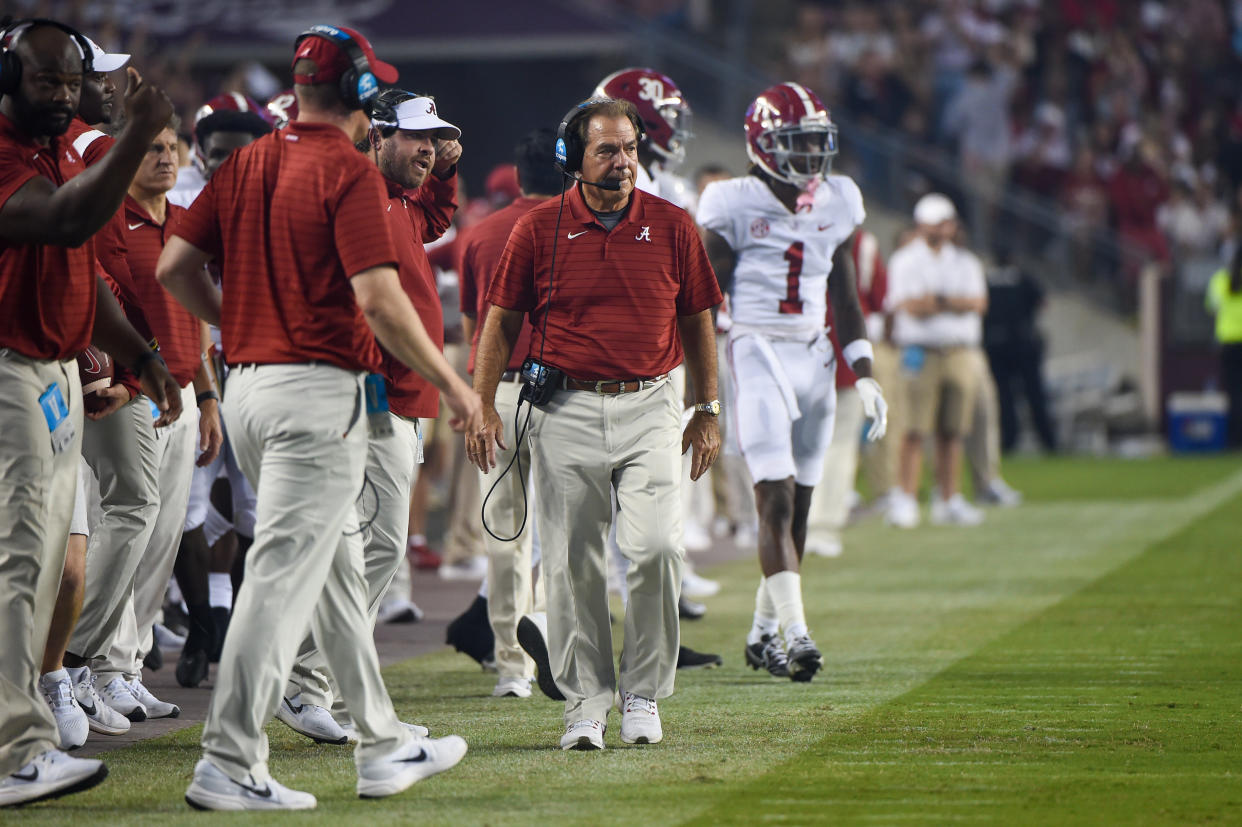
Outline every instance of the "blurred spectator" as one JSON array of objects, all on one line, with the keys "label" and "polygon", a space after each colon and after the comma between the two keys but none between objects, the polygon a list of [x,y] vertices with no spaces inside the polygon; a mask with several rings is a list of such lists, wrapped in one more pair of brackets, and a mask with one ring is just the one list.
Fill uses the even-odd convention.
[{"label": "blurred spectator", "polygon": [[1184,177],[1174,183],[1168,201],[1159,207],[1156,214],[1156,224],[1168,240],[1175,253],[1181,256],[1216,256],[1222,241],[1229,230],[1230,216],[1224,204],[1216,200],[1210,187],[1204,182],[1198,182]]},{"label": "blurred spectator", "polygon": [[1216,316],[1215,329],[1216,339],[1221,348],[1220,363],[1220,382],[1228,398],[1227,442],[1231,448],[1242,447],[1242,244],[1236,244],[1230,265],[1214,274],[1208,288],[1206,302],[1208,310]]},{"label": "blurred spectator", "polygon": [[1018,138],[1014,149],[1018,167],[1017,181],[1029,189],[1049,197],[1056,197],[1065,181],[1073,160],[1071,146],[1064,113],[1059,105],[1049,102],[1043,102],[1035,109],[1033,121]]},{"label": "blurred spectator", "polygon": [[1142,137],[1130,152],[1129,156],[1108,183],[1108,190],[1117,230],[1123,245],[1126,275],[1131,278],[1136,277],[1140,265],[1147,260],[1167,263],[1170,259],[1168,244],[1156,225],[1156,210],[1168,197],[1168,187],[1159,148],[1154,142]]}]

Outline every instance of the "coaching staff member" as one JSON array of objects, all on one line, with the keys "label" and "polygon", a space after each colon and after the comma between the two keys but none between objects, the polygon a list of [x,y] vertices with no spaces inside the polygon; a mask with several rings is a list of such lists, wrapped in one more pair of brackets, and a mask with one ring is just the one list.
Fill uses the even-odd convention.
[{"label": "coaching staff member", "polygon": [[[248,633],[227,636],[202,740],[205,752],[185,797],[195,807],[215,809],[309,809],[317,805],[313,795],[284,788],[269,777],[264,725],[273,716],[301,640],[312,629],[358,730],[358,793],[370,797],[391,795],[460,761],[467,744],[455,735],[433,741],[414,736],[397,718],[381,677],[369,620],[355,501],[362,488],[368,441],[363,375],[380,367],[376,337],[393,355],[430,378],[445,394],[460,427],[480,428],[481,401],[454,372],[426,333],[397,278],[398,255],[384,214],[389,202],[381,174],[353,145],[366,135],[377,81],[396,82],[396,69],[377,60],[369,43],[355,32],[319,25],[299,37],[292,66],[300,115],[296,122],[239,150],[217,170],[170,239],[157,267],[157,279],[203,320],[219,325],[232,373],[223,415],[240,466],[257,491],[256,532],[230,626]],[[220,267],[223,297],[214,287],[203,266],[213,257]]]},{"label": "coaching staff member", "polygon": [[150,142],[171,116],[171,104],[160,90],[143,82],[132,68],[124,101],[128,122],[108,156],[87,173],[79,155],[63,137],[78,107],[84,73],[91,70],[84,38],[61,25],[42,20],[6,28],[0,59],[0,329],[0,503],[0,785],[0,807],[83,790],[103,780],[107,771],[99,761],[75,759],[56,749],[59,737],[53,714],[35,686],[64,562],[79,473],[83,404],[75,356],[93,342],[138,374],[144,391],[161,407],[163,422],[180,415],[180,393],[167,370],[123,316],[110,290],[100,282],[91,238],[117,210]]},{"label": "coaching staff member", "polygon": [[656,743],[662,736],[656,700],[672,694],[679,645],[678,600],[682,569],[679,441],[682,451],[693,445],[692,478],[697,479],[713,463],[720,446],[715,413],[697,411],[679,440],[682,402],[667,374],[685,358],[698,399],[715,412],[717,385],[712,308],[723,299],[692,220],[682,209],[634,188],[642,121],[630,102],[604,99],[585,102],[565,120],[566,170],[582,181],[565,196],[563,220],[558,229],[559,198],[537,206],[517,221],[486,297],[491,304],[477,351],[474,384],[484,397],[485,425],[468,432],[468,456],[485,472],[494,467],[496,447],[505,448],[504,425],[495,407],[496,388],[528,312],[534,331],[530,352],[565,373],[551,401],[533,411],[530,432],[537,520],[547,585],[549,655],[555,681],[566,697],[563,749],[602,749],[606,720],[618,685],[613,663],[604,548],[612,511],[610,488],[617,490],[617,543],[631,564],[620,680],[622,716],[621,739],[627,743]]}]

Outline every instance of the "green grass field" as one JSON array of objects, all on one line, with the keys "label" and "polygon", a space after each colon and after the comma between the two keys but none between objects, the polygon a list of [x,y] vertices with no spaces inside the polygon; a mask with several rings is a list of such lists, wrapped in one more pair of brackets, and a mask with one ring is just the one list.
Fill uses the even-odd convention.
[{"label": "green grass field", "polygon": [[[298,819],[323,823],[526,824],[838,823],[1242,824],[1242,457],[1195,460],[1028,460],[1007,465],[1006,477],[1029,497],[1020,509],[990,512],[982,529],[925,528],[905,534],[873,522],[849,530],[845,557],[807,560],[803,586],[811,629],[827,655],[828,669],[810,685],[778,681],[745,669],[741,655],[758,575],[753,560],[708,570],[726,586],[703,622],[684,624],[683,639],[695,648],[725,653],[725,668],[679,676],[677,695],[662,704],[666,741],[650,748],[621,746],[613,713],[604,753],[562,753],[555,745],[561,730],[560,706],[537,695],[528,701],[491,699],[492,680],[461,655],[442,653],[405,662],[385,671],[390,690],[403,717],[467,737],[472,749],[460,766],[395,798],[365,803],[355,797],[351,754],[339,747],[316,747],[278,724],[270,727],[272,773],[284,783],[317,794],[320,809]],[[204,823],[181,801],[197,754],[198,727],[107,755],[112,777],[90,793],[3,815],[4,823]],[[242,815],[229,823],[288,819]]]}]

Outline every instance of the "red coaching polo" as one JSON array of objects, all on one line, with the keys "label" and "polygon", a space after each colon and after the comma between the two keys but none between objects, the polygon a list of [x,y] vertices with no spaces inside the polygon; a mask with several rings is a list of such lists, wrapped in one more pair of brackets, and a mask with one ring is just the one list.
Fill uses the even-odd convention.
[{"label": "red coaching polo", "polygon": [[[457,178],[455,174],[444,181],[431,174],[417,191],[411,194],[394,182],[386,180],[388,195],[387,217],[398,255],[398,274],[402,285],[429,336],[443,350],[444,319],[435,276],[423,244],[439,238],[447,229],[457,208],[456,198]],[[439,390],[428,381],[381,348],[381,372],[386,377],[390,411],[405,417],[435,418],[439,412]]]},{"label": "red coaching polo", "polygon": [[200,366],[202,357],[199,321],[159,284],[155,277],[156,264],[166,242],[186,210],[168,202],[164,225],[158,224],[137,201],[127,195],[122,209],[126,230],[127,258],[138,302],[170,372],[177,384],[183,387],[192,381]]},{"label": "red coaching polo", "polygon": [[[53,245],[17,244],[0,237],[0,348],[8,348],[30,358],[64,360],[75,356],[89,345],[94,322],[96,300],[97,270],[93,241],[72,249]],[[63,137],[52,138],[47,146],[36,143],[4,115],[0,115],[0,208],[29,181],[40,174],[59,187],[85,169],[81,158]]]},{"label": "red coaching polo", "polygon": [[[565,212],[556,238],[558,198],[541,203],[517,221],[486,297],[492,305],[528,312],[534,332],[529,352],[540,354],[545,318],[548,327],[544,360],[578,379],[621,379],[651,377],[670,371],[683,360],[676,317],[693,315],[721,303],[722,297],[694,223],[685,211],[662,199],[634,189],[626,214],[611,232],[598,223],[576,187],[565,195]],[[550,314],[548,310],[551,251],[555,239],[557,250]]]},{"label": "red coaching polo", "polygon": [[115,142],[113,137],[87,124],[80,116],[72,119],[70,125],[62,139],[71,143],[75,150],[82,158],[87,167],[92,166],[102,158]]},{"label": "red coaching polo", "polygon": [[349,370],[377,370],[380,355],[352,292],[349,277],[376,266],[395,266],[398,258],[384,213],[388,202],[384,181],[377,168],[360,154],[339,127],[321,123],[295,122],[236,151],[216,172],[172,233],[212,256],[220,265],[223,293],[222,340],[229,364],[327,362]]},{"label": "red coaching polo", "polygon": [[[459,239],[457,267],[460,290],[460,306],[464,312],[475,312],[477,321],[468,363],[468,371],[473,374],[478,342],[490,305],[486,299],[490,282],[495,274],[505,246],[517,220],[544,200],[534,198],[520,197],[507,206],[488,216],[466,230]],[[511,353],[507,370],[519,370],[529,351],[531,330],[529,320],[524,320],[518,339]]]}]

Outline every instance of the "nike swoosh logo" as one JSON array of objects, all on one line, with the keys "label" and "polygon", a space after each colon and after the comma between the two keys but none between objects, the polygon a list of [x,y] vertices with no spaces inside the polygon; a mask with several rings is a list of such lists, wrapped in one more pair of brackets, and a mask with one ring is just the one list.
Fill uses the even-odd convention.
[{"label": "nike swoosh logo", "polygon": [[429,756],[427,754],[424,749],[420,748],[420,752],[418,756],[405,759],[401,759],[401,762],[412,763],[418,763],[427,760]]},{"label": "nike swoosh logo", "polygon": [[135,224],[127,224],[128,229],[132,231],[142,226],[143,226],[143,221]]},{"label": "nike swoosh logo", "polygon": [[567,236],[568,239],[573,239],[584,234],[589,231],[581,231],[577,233],[568,233]]},{"label": "nike swoosh logo", "polygon": [[27,775],[15,772],[11,774],[11,777],[22,781],[33,782],[37,780],[39,776],[38,768],[36,767],[31,770],[30,775]]},{"label": "nike swoosh logo", "polygon": [[817,226],[819,231],[823,231],[833,226],[833,223],[830,223]]},{"label": "nike swoosh logo", "polygon": [[304,705],[298,705],[296,706],[290,701],[286,698],[284,701],[291,711],[296,715],[301,713],[304,708]]},{"label": "nike swoosh logo", "polygon": [[92,717],[96,716],[97,712],[96,706],[92,703],[89,707],[82,703],[79,699],[78,703],[80,707],[88,716]]},{"label": "nike swoosh logo", "polygon": [[261,789],[234,781],[238,786],[255,795],[262,798],[269,798],[273,795],[270,786],[268,785]]}]

